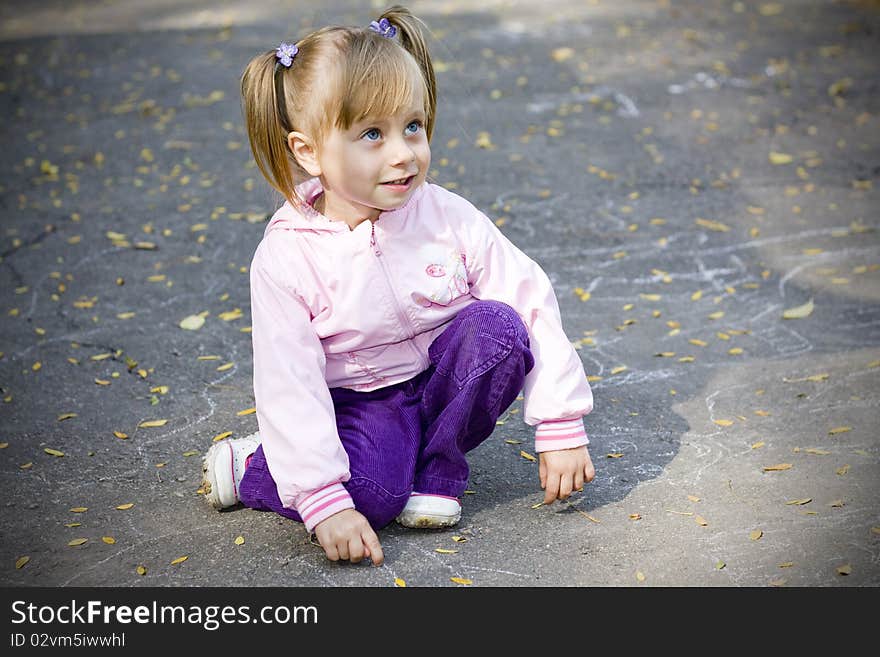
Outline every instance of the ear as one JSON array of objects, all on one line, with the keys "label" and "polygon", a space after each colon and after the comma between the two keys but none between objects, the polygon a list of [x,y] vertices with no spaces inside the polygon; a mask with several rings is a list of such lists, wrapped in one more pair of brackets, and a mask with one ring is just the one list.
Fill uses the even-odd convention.
[{"label": "ear", "polygon": [[322,175],[322,170],[318,161],[316,148],[314,142],[305,134],[297,131],[293,131],[288,134],[287,139],[288,145],[296,160],[309,174],[316,177]]}]

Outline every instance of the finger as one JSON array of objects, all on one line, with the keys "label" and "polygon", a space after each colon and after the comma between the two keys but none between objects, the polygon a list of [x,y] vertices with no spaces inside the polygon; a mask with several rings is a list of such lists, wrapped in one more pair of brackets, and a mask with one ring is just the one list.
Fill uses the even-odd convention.
[{"label": "finger", "polygon": [[583,490],[584,482],[584,477],[585,473],[584,470],[578,470],[575,475],[574,484],[574,490],[580,492]]},{"label": "finger", "polygon": [[549,474],[547,478],[544,501],[545,504],[551,504],[557,497],[559,489],[559,476],[555,474]]},{"label": "finger", "polygon": [[337,549],[339,554],[339,558],[342,560],[348,560],[349,558],[348,546],[348,542],[344,540],[340,540],[337,545]]},{"label": "finger", "polygon": [[592,481],[595,477],[595,469],[593,465],[591,460],[588,460],[584,470],[585,481],[588,483]]},{"label": "finger", "polygon": [[540,485],[543,490],[546,486],[547,470],[544,459],[541,457],[539,464],[539,475]]},{"label": "finger", "polygon": [[368,556],[369,556],[373,564],[377,566],[382,564],[384,560],[384,556],[382,548],[377,536],[371,529],[367,532],[364,532],[363,537]]},{"label": "finger", "polygon": [[339,554],[334,544],[330,544],[324,547],[325,553],[328,559],[335,562],[339,560]]},{"label": "finger", "polygon": [[571,474],[565,474],[560,477],[560,481],[558,498],[562,500],[567,499],[571,495],[572,489],[572,478]]},{"label": "finger", "polygon": [[361,562],[364,556],[364,546],[360,537],[353,537],[348,543],[348,548],[349,558],[352,563],[357,563]]}]

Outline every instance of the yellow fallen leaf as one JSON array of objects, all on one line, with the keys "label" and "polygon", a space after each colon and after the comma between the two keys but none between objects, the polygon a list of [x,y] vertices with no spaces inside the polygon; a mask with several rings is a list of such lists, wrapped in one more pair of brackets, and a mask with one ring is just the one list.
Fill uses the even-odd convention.
[{"label": "yellow fallen leaf", "polygon": [[880,535],[880,526],[876,526],[871,528],[872,533],[879,535]]},{"label": "yellow fallen leaf", "polygon": [[756,541],[760,539],[763,535],[763,534],[762,530],[757,529],[750,532],[749,537],[752,541]]},{"label": "yellow fallen leaf", "polygon": [[84,544],[89,540],[86,538],[77,538],[68,542],[68,546],[76,547]]},{"label": "yellow fallen leaf", "polygon": [[707,526],[708,522],[701,516],[700,515],[696,515],[694,519],[697,524],[701,526]]},{"label": "yellow fallen leaf", "polygon": [[827,455],[831,453],[829,451],[816,448],[808,448],[804,450],[807,454],[820,455]]},{"label": "yellow fallen leaf", "polygon": [[688,340],[689,343],[697,346],[704,347],[708,345],[708,343],[702,340],[694,338],[692,338]]},{"label": "yellow fallen leaf", "polygon": [[235,363],[233,362],[229,362],[217,367],[215,370],[219,372],[226,371],[234,367]]},{"label": "yellow fallen leaf", "polygon": [[729,231],[730,227],[723,223],[717,221],[706,219],[701,218],[697,218],[695,221],[696,224],[700,226],[714,231],[725,232]]},{"label": "yellow fallen leaf", "polygon": [[848,432],[852,430],[852,427],[846,426],[842,426],[840,427],[836,427],[829,430],[828,435],[836,435],[842,433]]},{"label": "yellow fallen leaf", "polygon": [[692,301],[696,301],[702,298],[703,294],[703,290],[697,290],[696,292],[692,293],[691,297],[690,297]]},{"label": "yellow fallen leaf", "polygon": [[114,431],[113,433],[115,437],[119,438],[120,439],[127,439],[128,435],[123,432],[118,431]]},{"label": "yellow fallen leaf", "polygon": [[631,513],[633,514],[629,514],[629,519],[634,520],[641,520],[642,516],[638,513]]},{"label": "yellow fallen leaf", "polygon": [[561,47],[553,50],[551,53],[552,58],[557,62],[563,62],[571,58],[574,54],[574,50],[569,47]]},{"label": "yellow fallen leaf", "polygon": [[787,470],[792,468],[792,464],[788,463],[781,463],[775,465],[767,466],[763,467],[763,471],[767,472],[772,471],[780,471]]},{"label": "yellow fallen leaf", "polygon": [[523,441],[514,439],[505,439],[504,442],[511,445],[522,444]]},{"label": "yellow fallen leaf", "polygon": [[244,544],[245,543],[245,539],[243,536],[239,535],[234,540],[234,544],[239,546]]},{"label": "yellow fallen leaf", "polygon": [[472,584],[472,580],[464,578],[455,577],[451,577],[450,580],[455,583],[463,585],[468,585]]},{"label": "yellow fallen leaf", "polygon": [[521,450],[520,455],[521,457],[533,462],[537,461],[536,457],[526,452]]},{"label": "yellow fallen leaf", "polygon": [[395,578],[394,582],[396,587],[400,587],[402,588],[406,587],[406,585],[405,581],[401,578]]},{"label": "yellow fallen leaf", "polygon": [[137,574],[141,576],[144,576],[147,572],[147,568],[142,565],[138,565],[136,569]]},{"label": "yellow fallen leaf", "polygon": [[628,369],[626,365],[623,365],[616,367],[611,370],[610,374],[614,375],[625,371]]},{"label": "yellow fallen leaf", "polygon": [[653,355],[655,355],[655,357],[673,357],[677,354],[674,352],[659,352]]},{"label": "yellow fallen leaf", "polygon": [[63,457],[65,453],[58,450],[50,448],[44,448],[44,452],[47,454],[57,457]]},{"label": "yellow fallen leaf", "polygon": [[701,498],[697,497],[699,496],[691,495],[687,495],[687,499],[693,502],[697,502],[701,501]]},{"label": "yellow fallen leaf", "polygon": [[742,354],[744,350],[743,349],[738,347],[735,347],[730,349],[729,348],[728,353],[731,355],[738,355]]},{"label": "yellow fallen leaf", "polygon": [[726,567],[726,563],[720,560],[715,564],[715,568],[718,570],[724,569]]},{"label": "yellow fallen leaf", "polygon": [[637,571],[635,576],[638,582],[644,582],[646,578],[643,572],[641,571]]},{"label": "yellow fallen leaf", "polygon": [[812,501],[812,498],[802,498],[800,499],[796,499],[788,501],[784,504],[789,505],[797,505],[799,506],[807,504]]},{"label": "yellow fallen leaf", "polygon": [[29,562],[30,558],[29,556],[22,556],[17,559],[15,563],[15,567],[16,569],[20,569],[26,565]]},{"label": "yellow fallen leaf", "polygon": [[82,523],[78,522],[75,522],[71,523],[65,523],[64,526],[70,528],[77,527],[82,525]]},{"label": "yellow fallen leaf", "polygon": [[177,565],[187,560],[188,559],[188,555],[186,556],[182,556],[177,558],[170,562],[170,565]]},{"label": "yellow fallen leaf", "polygon": [[608,458],[620,458],[624,456],[624,454],[622,453],[617,452],[615,453],[610,453],[606,454],[607,459]]},{"label": "yellow fallen leaf", "polygon": [[89,507],[73,507],[75,508],[70,508],[69,511],[75,513],[83,513],[87,511]]},{"label": "yellow fallen leaf", "polygon": [[134,503],[124,503],[126,504],[122,504],[115,507],[118,510],[126,510],[131,509],[134,505]]},{"label": "yellow fallen leaf", "polygon": [[852,568],[850,564],[844,564],[846,565],[838,566],[836,570],[839,575],[846,576],[852,574]]},{"label": "yellow fallen leaf", "polygon": [[98,385],[105,386],[110,385],[110,381],[96,378],[95,377],[94,382]]},{"label": "yellow fallen leaf", "polygon": [[163,427],[168,421],[168,419],[160,419],[156,420],[150,420],[141,422],[138,426],[142,428]]},{"label": "yellow fallen leaf", "polygon": [[791,163],[793,160],[792,156],[788,154],[777,152],[769,152],[769,160],[772,164],[777,165],[782,165]]},{"label": "yellow fallen leaf", "polygon": [[803,305],[790,308],[783,311],[782,318],[785,319],[798,319],[805,318],[813,312],[814,308],[814,304],[812,299],[811,299]]},{"label": "yellow fallen leaf", "polygon": [[189,450],[181,454],[183,455],[181,456],[188,457],[199,455],[199,452],[196,450]]},{"label": "yellow fallen leaf", "polygon": [[239,416],[243,416],[252,414],[256,412],[256,408],[252,406],[252,408],[245,409],[237,412],[236,415]]},{"label": "yellow fallen leaf", "polygon": [[198,330],[205,324],[205,318],[199,315],[190,315],[180,321],[179,326],[181,329],[190,330]]},{"label": "yellow fallen leaf", "polygon": [[733,425],[735,423],[731,420],[725,419],[719,419],[717,420],[713,420],[714,423],[720,426],[725,427]]},{"label": "yellow fallen leaf", "polygon": [[458,553],[458,550],[452,549],[439,548],[435,548],[435,552],[442,554],[454,554]]},{"label": "yellow fallen leaf", "polygon": [[468,539],[466,537],[460,536],[451,536],[452,540],[456,542],[466,542]]},{"label": "yellow fallen leaf", "polygon": [[234,433],[231,431],[227,431],[219,434],[213,437],[212,442],[218,442],[232,435]]},{"label": "yellow fallen leaf", "polygon": [[783,12],[784,8],[783,3],[775,2],[770,2],[768,3],[764,3],[759,6],[759,13],[763,16],[773,16],[778,15]]},{"label": "yellow fallen leaf", "polygon": [[840,475],[841,476],[846,475],[850,467],[850,465],[848,464],[844,464],[846,465],[842,466],[836,470],[836,474]]},{"label": "yellow fallen leaf", "polygon": [[708,318],[714,320],[719,319],[725,315],[724,311],[717,311],[708,315]]},{"label": "yellow fallen leaf", "polygon": [[116,542],[115,538],[108,536],[103,536],[102,539],[103,542],[111,545],[116,543]]},{"label": "yellow fallen leaf", "polygon": [[759,441],[755,443],[751,445],[752,450],[753,449],[758,449],[766,445],[764,441]]},{"label": "yellow fallen leaf", "polygon": [[846,505],[845,504],[844,500],[840,499],[833,501],[829,503],[829,506],[833,508],[841,508]]},{"label": "yellow fallen leaf", "polygon": [[826,373],[821,373],[819,374],[811,375],[803,378],[791,379],[787,378],[783,378],[783,381],[787,383],[802,382],[821,382],[830,378],[830,374]]},{"label": "yellow fallen leaf", "polygon": [[62,421],[73,418],[77,417],[79,415],[76,413],[65,413],[63,414],[62,414],[57,417],[57,421]]},{"label": "yellow fallen leaf", "polygon": [[794,566],[794,562],[783,562],[778,565],[779,568],[789,568]]}]

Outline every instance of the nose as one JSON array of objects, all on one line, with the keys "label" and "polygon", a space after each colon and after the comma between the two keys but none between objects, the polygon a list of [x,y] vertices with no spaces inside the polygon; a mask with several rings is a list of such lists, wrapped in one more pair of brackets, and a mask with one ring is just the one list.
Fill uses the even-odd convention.
[{"label": "nose", "polygon": [[395,166],[407,164],[413,162],[416,158],[415,152],[403,137],[399,137],[392,142],[391,147],[391,164]]}]

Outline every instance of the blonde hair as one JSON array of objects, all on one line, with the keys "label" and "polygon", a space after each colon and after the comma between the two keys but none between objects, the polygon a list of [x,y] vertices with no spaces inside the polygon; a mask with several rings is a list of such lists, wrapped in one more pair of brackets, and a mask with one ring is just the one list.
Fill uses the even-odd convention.
[{"label": "blonde hair", "polygon": [[386,38],[368,27],[326,27],[315,31],[296,43],[298,50],[289,68],[278,64],[275,50],[259,54],[250,61],[241,78],[242,106],[252,152],[257,165],[269,184],[293,204],[303,202],[297,197],[296,186],[310,177],[295,159],[288,145],[287,135],[292,131],[302,132],[318,142],[334,127],[345,130],[365,118],[389,116],[412,103],[419,85],[424,89],[425,130],[429,141],[432,135],[436,104],[436,82],[432,63],[426,44],[424,23],[402,6],[393,6],[380,15],[397,29],[397,38]]}]

